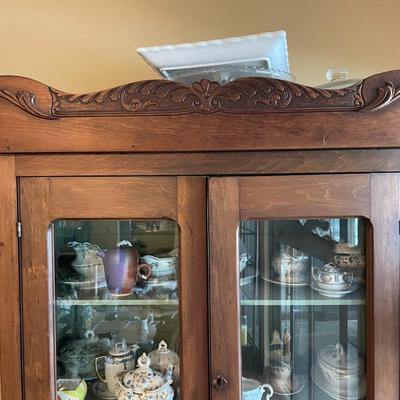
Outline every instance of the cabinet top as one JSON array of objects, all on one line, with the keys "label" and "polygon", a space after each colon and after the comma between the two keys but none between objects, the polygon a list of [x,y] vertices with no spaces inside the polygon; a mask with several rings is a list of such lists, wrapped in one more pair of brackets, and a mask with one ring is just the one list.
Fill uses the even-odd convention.
[{"label": "cabinet top", "polygon": [[339,89],[321,89],[270,78],[242,78],[223,85],[207,80],[196,82],[189,86],[166,80],[152,80],[136,82],[97,92],[82,94],[69,94],[27,78],[11,76],[0,76],[0,153],[36,152],[129,152],[263,150],[284,149],[400,147],[400,137],[397,133],[397,125],[400,121],[399,111],[395,104],[400,95],[400,71],[391,71],[372,76],[350,87]]}]

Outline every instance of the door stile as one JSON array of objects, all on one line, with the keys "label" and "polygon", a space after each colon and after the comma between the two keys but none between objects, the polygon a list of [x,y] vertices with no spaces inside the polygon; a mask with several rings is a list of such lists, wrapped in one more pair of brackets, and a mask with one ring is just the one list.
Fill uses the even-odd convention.
[{"label": "door stile", "polygon": [[239,319],[239,283],[237,278],[239,273],[238,258],[237,252],[239,219],[239,187],[237,178],[212,178],[209,182],[209,207],[210,259],[209,273],[210,277],[210,327],[211,361],[212,399],[217,400],[239,399],[241,390],[240,352]]},{"label": "door stile", "polygon": [[0,339],[0,400],[13,399],[17,400],[22,398],[21,382],[20,335],[19,271],[17,233],[17,195],[15,165],[15,156],[0,156],[0,169],[1,173],[0,184],[0,324],[1,328]]},{"label": "door stile", "polygon": [[55,368],[53,338],[53,284],[51,268],[52,264],[48,265],[48,230],[50,221],[49,214],[50,182],[49,178],[23,179],[20,190],[21,200],[21,220],[23,221],[24,233],[22,237],[22,280],[24,333],[23,331],[24,349],[23,359],[24,365],[25,393],[26,399],[36,398],[40,395],[40,399],[50,399],[55,398],[55,378],[54,374]]},{"label": "door stile", "polygon": [[180,369],[182,378],[182,399],[205,400],[208,396],[209,386],[208,329],[207,256],[206,219],[206,182],[204,178],[198,177],[177,177],[177,219],[181,232],[180,259],[185,261],[184,267],[180,271],[180,294],[181,334],[182,338],[181,345],[181,352],[182,364]]},{"label": "door stile", "polygon": [[399,234],[400,212],[400,174],[371,174],[371,221],[373,226],[374,246],[373,293],[373,316],[374,322],[373,343],[373,364],[368,365],[373,371],[373,380],[374,386],[370,398],[376,400],[399,399],[400,395],[399,381],[400,373],[400,349],[399,345],[400,317],[400,238]]}]

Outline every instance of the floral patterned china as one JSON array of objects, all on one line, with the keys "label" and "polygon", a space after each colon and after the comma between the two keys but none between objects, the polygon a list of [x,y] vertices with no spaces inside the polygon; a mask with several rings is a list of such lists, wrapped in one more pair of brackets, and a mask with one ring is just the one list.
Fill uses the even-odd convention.
[{"label": "floral patterned china", "polygon": [[97,376],[94,361],[95,357],[99,356],[107,352],[111,345],[110,339],[106,338],[101,339],[92,331],[88,331],[83,339],[75,340],[60,349],[60,353],[57,359],[61,362],[65,369],[65,373],[66,377],[71,378],[95,379]]},{"label": "floral patterned china", "polygon": [[116,393],[118,400],[172,400],[174,396],[174,391],[172,385],[172,368],[168,370],[165,374],[150,367],[150,360],[144,352],[138,359],[138,367],[134,370],[118,374],[117,377],[118,386],[116,390]]},{"label": "floral patterned china", "polygon": [[159,344],[157,349],[151,352],[148,356],[151,362],[151,367],[156,369],[166,374],[170,367],[174,368],[173,369],[173,375],[175,379],[179,379],[179,357],[177,353],[170,349],[168,347],[166,342],[162,340]]}]

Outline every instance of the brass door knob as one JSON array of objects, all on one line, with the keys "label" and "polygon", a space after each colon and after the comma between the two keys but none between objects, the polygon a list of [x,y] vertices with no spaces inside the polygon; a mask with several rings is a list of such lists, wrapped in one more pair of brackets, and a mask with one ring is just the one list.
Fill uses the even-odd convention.
[{"label": "brass door knob", "polygon": [[219,375],[216,375],[212,382],[214,389],[218,391],[222,390],[228,383],[228,380],[223,375],[217,374]]}]

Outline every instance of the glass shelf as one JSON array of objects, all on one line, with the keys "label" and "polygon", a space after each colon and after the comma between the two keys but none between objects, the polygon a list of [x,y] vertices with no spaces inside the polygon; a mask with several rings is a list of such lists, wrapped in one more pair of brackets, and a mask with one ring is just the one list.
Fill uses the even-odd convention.
[{"label": "glass shelf", "polygon": [[321,295],[308,286],[297,287],[283,286],[268,282],[258,277],[253,279],[253,281],[240,288],[241,297],[240,304],[243,305],[266,306],[293,305],[305,306],[320,305],[365,305],[365,289],[361,287],[346,296],[339,298],[331,298]]},{"label": "glass shelf", "polygon": [[365,305],[365,300],[357,299],[345,299],[317,300],[305,300],[298,299],[294,300],[241,300],[240,303],[241,306],[303,306],[332,305]]},{"label": "glass shelf", "polygon": [[178,299],[157,300],[159,299],[139,299],[125,300],[121,299],[101,300],[62,300],[58,299],[60,300],[56,300],[56,306],[88,306],[86,305],[94,306],[108,306],[106,305],[117,306],[119,305],[124,306],[135,306],[158,305],[162,306],[163,305],[167,306],[174,305],[176,306],[180,304]]}]

